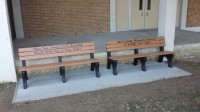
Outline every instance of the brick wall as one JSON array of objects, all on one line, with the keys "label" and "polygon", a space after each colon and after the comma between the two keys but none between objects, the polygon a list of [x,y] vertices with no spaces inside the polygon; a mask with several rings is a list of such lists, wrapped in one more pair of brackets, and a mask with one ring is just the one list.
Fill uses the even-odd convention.
[{"label": "brick wall", "polygon": [[187,0],[189,1],[188,4],[188,8],[187,23],[187,27],[199,27],[200,25],[200,0]]},{"label": "brick wall", "polygon": [[57,36],[70,35],[83,34],[102,33],[109,32],[110,30],[110,0],[21,0],[21,5],[23,21],[25,34],[25,37],[44,37]]}]

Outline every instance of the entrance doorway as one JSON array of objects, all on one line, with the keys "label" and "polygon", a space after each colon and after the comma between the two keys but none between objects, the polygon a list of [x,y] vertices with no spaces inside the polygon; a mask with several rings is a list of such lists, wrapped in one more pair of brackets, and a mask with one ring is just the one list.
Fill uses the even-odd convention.
[{"label": "entrance doorway", "polygon": [[[160,0],[116,0],[116,30],[119,31],[137,30],[148,29],[153,29],[158,28],[159,12],[159,6]],[[182,0],[177,0],[178,4],[177,9],[177,16],[176,27],[179,27],[180,25],[181,20],[182,4]]]},{"label": "entrance doorway", "polygon": [[117,21],[116,25],[117,31],[128,31],[129,29],[129,0],[116,0],[116,17]]},{"label": "entrance doorway", "polygon": [[130,1],[131,7],[130,13],[131,19],[130,17],[131,21],[130,26],[130,30],[148,29],[150,29],[157,28],[158,24],[159,5],[159,0],[132,0]]},{"label": "entrance doorway", "polygon": [[141,29],[150,29],[157,28],[158,24],[159,6],[159,0],[117,0],[116,10],[117,14],[117,31],[138,30]]}]

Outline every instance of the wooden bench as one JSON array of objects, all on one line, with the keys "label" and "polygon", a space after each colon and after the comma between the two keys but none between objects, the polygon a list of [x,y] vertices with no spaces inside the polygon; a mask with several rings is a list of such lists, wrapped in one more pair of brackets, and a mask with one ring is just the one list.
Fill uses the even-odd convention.
[{"label": "wooden bench", "polygon": [[[94,71],[94,69],[96,73],[96,77],[100,77],[99,70],[99,59],[94,58],[95,47],[93,42],[87,42],[85,43],[68,44],[62,45],[44,46],[36,47],[24,48],[20,48],[18,49],[19,53],[19,58],[22,62],[22,67],[19,68],[23,81],[23,88],[26,89],[27,87],[27,79],[28,81],[27,71],[37,70],[44,69],[55,68],[59,68],[60,74],[62,77],[63,84],[64,83],[66,83],[65,72],[65,66],[71,66],[85,64],[91,64],[91,71]],[[34,65],[27,66],[26,64],[26,60],[41,59],[47,58],[51,58],[54,57],[58,57],[58,62],[56,63],[50,63],[46,64]],[[62,59],[62,57],[67,56],[82,55],[83,54],[90,54],[90,58],[88,59],[77,60],[64,62]]]},{"label": "wooden bench", "polygon": [[[136,66],[138,64],[138,60],[140,60],[141,64],[141,67],[143,71],[146,71],[146,67],[145,64],[147,60],[147,57],[156,56],[158,56],[158,60],[157,61],[161,63],[162,61],[163,63],[163,57],[166,57],[168,62],[168,65],[169,67],[173,67],[172,62],[173,56],[174,58],[174,52],[168,51],[164,51],[165,42],[165,38],[163,37],[156,37],[154,38],[141,38],[125,40],[121,40],[107,41],[106,45],[107,53],[107,69],[110,69],[112,64],[112,66],[114,75],[117,75],[117,66],[118,60],[121,60],[134,59],[133,64],[134,65]],[[118,56],[111,56],[111,52],[119,51],[123,51],[125,50],[134,50],[134,54]],[[139,54],[139,49],[153,48],[157,48],[156,47],[160,48],[158,52],[140,53]]]}]

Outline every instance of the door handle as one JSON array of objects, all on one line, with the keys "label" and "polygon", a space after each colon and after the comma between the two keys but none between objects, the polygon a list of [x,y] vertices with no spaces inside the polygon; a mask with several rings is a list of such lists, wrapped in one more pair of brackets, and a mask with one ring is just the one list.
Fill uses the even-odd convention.
[{"label": "door handle", "polygon": [[146,14],[147,17],[149,15],[147,11]]},{"label": "door handle", "polygon": [[143,12],[141,14],[143,17]]}]

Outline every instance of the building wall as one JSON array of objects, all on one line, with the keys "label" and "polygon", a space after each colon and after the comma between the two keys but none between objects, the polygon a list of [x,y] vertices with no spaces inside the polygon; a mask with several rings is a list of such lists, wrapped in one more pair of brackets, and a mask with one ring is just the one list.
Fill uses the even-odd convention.
[{"label": "building wall", "polygon": [[25,37],[47,37],[56,36],[71,35],[82,34],[103,33],[110,32],[110,0],[21,0],[21,6],[23,22],[24,27]]},{"label": "building wall", "polygon": [[200,25],[200,0],[188,0],[188,10],[187,14],[188,12],[187,17],[187,27],[199,27]]}]

